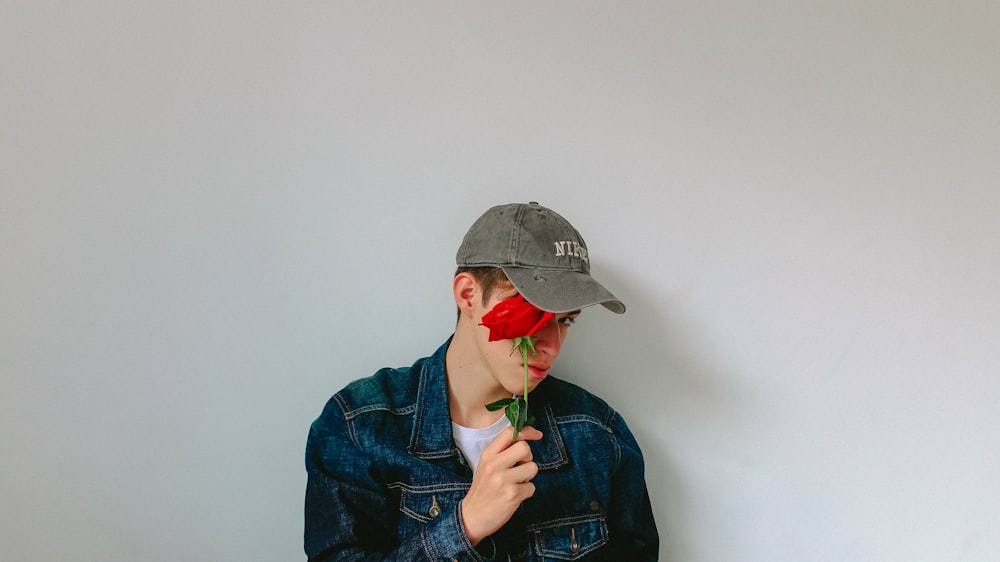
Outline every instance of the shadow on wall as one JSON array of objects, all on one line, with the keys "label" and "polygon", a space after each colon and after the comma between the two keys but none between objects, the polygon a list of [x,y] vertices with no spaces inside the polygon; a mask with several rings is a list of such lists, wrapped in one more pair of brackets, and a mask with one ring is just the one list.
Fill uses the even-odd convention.
[{"label": "shadow on wall", "polygon": [[571,379],[604,398],[624,416],[643,449],[646,463],[646,478],[660,535],[662,561],[680,562],[694,558],[688,542],[692,510],[701,511],[689,504],[683,459],[677,454],[694,435],[718,435],[715,431],[705,432],[706,428],[739,423],[731,417],[740,411],[734,389],[723,388],[720,367],[711,363],[709,358],[697,353],[691,344],[697,341],[696,326],[688,326],[670,310],[670,296],[641,293],[636,285],[605,270],[595,275],[627,304],[627,313],[619,316],[599,309],[588,310],[581,318],[567,347],[571,350],[561,361],[561,370]]}]

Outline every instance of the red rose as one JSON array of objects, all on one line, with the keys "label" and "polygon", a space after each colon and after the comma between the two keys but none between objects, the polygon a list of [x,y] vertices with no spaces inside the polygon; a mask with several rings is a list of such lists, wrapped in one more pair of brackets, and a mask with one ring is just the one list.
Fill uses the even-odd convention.
[{"label": "red rose", "polygon": [[495,341],[507,339],[513,340],[512,354],[516,349],[520,353],[524,367],[524,394],[513,398],[505,398],[486,405],[487,410],[494,411],[502,408],[514,428],[513,440],[517,441],[518,436],[523,427],[534,423],[534,417],[528,417],[529,370],[528,357],[529,351],[533,356],[536,352],[533,342],[533,335],[551,322],[554,317],[553,313],[543,311],[525,300],[520,294],[515,297],[501,301],[482,317],[481,324],[490,330],[489,341]]},{"label": "red rose", "polygon": [[546,326],[555,317],[553,313],[543,311],[526,301],[521,294],[500,302],[482,317],[481,325],[485,326],[490,329],[489,341],[493,341],[530,336]]}]

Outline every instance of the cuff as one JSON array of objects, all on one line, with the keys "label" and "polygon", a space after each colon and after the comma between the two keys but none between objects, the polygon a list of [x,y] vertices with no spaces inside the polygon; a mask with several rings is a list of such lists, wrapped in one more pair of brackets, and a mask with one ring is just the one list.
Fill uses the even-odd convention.
[{"label": "cuff", "polygon": [[477,546],[473,546],[466,534],[461,513],[461,503],[443,513],[436,519],[425,526],[421,542],[425,552],[430,560],[437,560],[442,558],[458,560],[471,560],[477,562],[494,562],[497,547],[491,537],[487,537]]}]

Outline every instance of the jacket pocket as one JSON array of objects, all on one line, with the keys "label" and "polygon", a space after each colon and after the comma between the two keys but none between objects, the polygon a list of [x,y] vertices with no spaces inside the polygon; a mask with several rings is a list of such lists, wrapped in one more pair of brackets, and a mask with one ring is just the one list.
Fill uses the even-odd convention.
[{"label": "jacket pocket", "polygon": [[396,488],[400,495],[399,510],[404,517],[401,520],[401,534],[406,530],[421,526],[441,516],[450,510],[455,509],[468,490],[469,484],[458,483],[423,486],[414,486],[402,483],[389,484],[389,489]]},{"label": "jacket pocket", "polygon": [[532,547],[538,560],[581,560],[608,542],[608,532],[606,522],[601,516],[583,516],[572,518],[556,520],[543,524],[530,527],[529,531],[532,538]]}]

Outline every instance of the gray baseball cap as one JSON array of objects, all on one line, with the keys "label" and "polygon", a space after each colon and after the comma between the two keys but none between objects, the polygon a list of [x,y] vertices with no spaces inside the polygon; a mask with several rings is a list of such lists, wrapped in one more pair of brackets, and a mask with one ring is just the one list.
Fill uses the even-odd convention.
[{"label": "gray baseball cap", "polygon": [[527,301],[548,312],[561,313],[575,311],[598,303],[615,313],[624,313],[625,305],[590,275],[590,257],[582,236],[568,221],[555,212],[535,202],[526,204],[506,204],[490,208],[474,223],[466,234],[456,256],[457,265],[461,267],[500,267],[514,286]]}]

